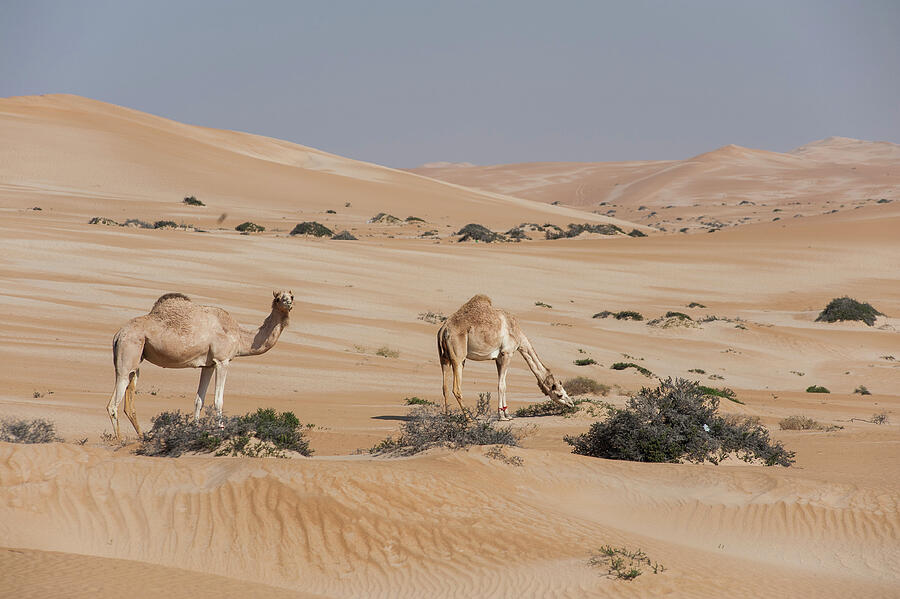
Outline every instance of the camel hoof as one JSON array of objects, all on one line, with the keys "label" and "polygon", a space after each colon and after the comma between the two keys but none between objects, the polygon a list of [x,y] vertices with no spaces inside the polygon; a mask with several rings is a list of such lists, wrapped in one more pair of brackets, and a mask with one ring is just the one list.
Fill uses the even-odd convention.
[{"label": "camel hoof", "polygon": [[513,419],[505,413],[501,413],[499,417],[499,420],[502,421],[510,421]]}]

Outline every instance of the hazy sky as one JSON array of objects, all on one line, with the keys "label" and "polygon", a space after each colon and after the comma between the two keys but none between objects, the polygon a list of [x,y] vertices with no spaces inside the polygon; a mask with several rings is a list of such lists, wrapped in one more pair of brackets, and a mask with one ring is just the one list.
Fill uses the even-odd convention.
[{"label": "hazy sky", "polygon": [[422,1],[215,2],[39,1],[0,0],[0,96],[66,92],[119,104],[193,124],[246,131],[281,138],[353,158],[404,168],[439,159],[487,164],[532,161],[589,161],[683,158],[729,143],[781,151],[831,135],[900,142],[900,0],[840,2],[825,1],[595,2],[435,2]]}]

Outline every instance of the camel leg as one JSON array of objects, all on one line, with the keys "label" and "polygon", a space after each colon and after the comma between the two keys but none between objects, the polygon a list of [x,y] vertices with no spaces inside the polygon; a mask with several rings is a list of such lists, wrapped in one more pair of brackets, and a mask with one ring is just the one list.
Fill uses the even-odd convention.
[{"label": "camel leg", "polygon": [[137,370],[130,374],[128,386],[125,391],[124,400],[124,412],[125,414],[131,422],[139,438],[142,435],[134,406],[134,398],[136,383],[139,371]]},{"label": "camel leg", "polygon": [[442,388],[444,411],[445,414],[449,412],[448,400],[450,393],[450,379],[453,377],[451,364],[449,360],[441,360],[442,376]]},{"label": "camel leg", "polygon": [[470,418],[464,406],[462,400],[461,387],[463,366],[461,362],[452,361],[453,383],[452,391],[460,407],[463,414],[467,420]]},{"label": "camel leg", "polygon": [[507,412],[506,389],[507,391],[506,378],[511,360],[510,354],[501,353],[495,361],[498,372],[498,411],[499,419],[506,421],[511,419]]},{"label": "camel leg", "polygon": [[201,374],[195,401],[194,422],[199,420],[205,399],[205,396],[207,391],[213,374],[216,370],[214,366],[201,367]]},{"label": "camel leg", "polygon": [[216,381],[214,407],[215,407],[216,414],[220,427],[224,426],[223,419],[223,410],[224,389],[229,363],[229,359],[221,362],[216,362],[215,367]]},{"label": "camel leg", "polygon": [[121,374],[117,372],[115,387],[114,391],[107,405],[107,409],[116,438],[121,440],[121,437],[118,420],[118,408],[120,403],[126,394],[126,390],[129,384],[130,373]]}]

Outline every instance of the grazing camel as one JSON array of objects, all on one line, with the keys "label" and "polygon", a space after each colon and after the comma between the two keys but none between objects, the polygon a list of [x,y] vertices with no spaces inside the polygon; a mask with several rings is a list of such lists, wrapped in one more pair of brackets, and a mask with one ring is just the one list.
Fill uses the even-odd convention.
[{"label": "grazing camel", "polygon": [[147,315],[136,317],[124,325],[116,334],[113,341],[113,360],[116,377],[115,388],[107,408],[117,438],[121,439],[118,421],[118,407],[124,396],[124,411],[137,433],[141,432],[134,408],[134,392],[140,364],[143,360],[164,368],[201,368],[200,382],[195,400],[194,419],[199,418],[212,374],[216,373],[215,408],[221,422],[224,388],[228,367],[232,358],[263,354],[273,347],[288,324],[294,298],[292,291],[274,291],[270,314],[256,331],[244,330],[224,309],[196,304],[183,294],[171,293],[161,296]]},{"label": "grazing camel", "polygon": [[437,334],[438,351],[442,369],[444,410],[448,412],[448,378],[452,373],[452,391],[464,413],[461,391],[462,372],[466,358],[477,361],[494,360],[498,369],[499,414],[500,420],[508,420],[506,396],[506,377],[513,352],[518,351],[523,357],[536,378],[540,390],[557,403],[572,406],[572,401],[561,384],[540,360],[531,344],[520,328],[517,318],[505,311],[494,308],[488,296],[478,294],[469,300],[444,322]]}]

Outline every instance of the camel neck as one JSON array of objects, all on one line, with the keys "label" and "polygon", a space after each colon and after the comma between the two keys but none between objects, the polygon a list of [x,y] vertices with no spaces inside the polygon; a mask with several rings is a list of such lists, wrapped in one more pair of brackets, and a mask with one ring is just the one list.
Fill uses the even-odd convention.
[{"label": "camel neck", "polygon": [[519,351],[525,360],[532,372],[539,382],[543,382],[549,373],[549,370],[545,367],[527,338],[523,337],[519,347]]},{"label": "camel neck", "polygon": [[254,331],[242,331],[242,344],[238,356],[250,356],[263,354],[273,347],[276,343],[282,331],[288,324],[289,320],[287,315],[277,309],[273,309],[259,328]]}]

